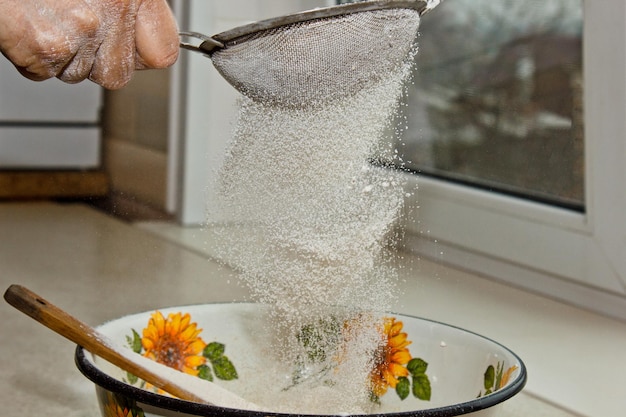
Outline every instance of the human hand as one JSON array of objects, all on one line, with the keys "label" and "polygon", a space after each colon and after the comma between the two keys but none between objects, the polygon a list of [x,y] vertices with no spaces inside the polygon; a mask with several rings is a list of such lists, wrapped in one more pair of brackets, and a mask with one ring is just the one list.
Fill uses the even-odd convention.
[{"label": "human hand", "polygon": [[163,68],[171,65],[177,60],[179,49],[179,38],[176,22],[165,0],[0,0],[0,50],[16,67],[21,74],[30,79],[39,81],[55,77],[69,83],[77,83],[87,78],[109,89],[121,88],[129,82],[134,70],[149,68]]}]

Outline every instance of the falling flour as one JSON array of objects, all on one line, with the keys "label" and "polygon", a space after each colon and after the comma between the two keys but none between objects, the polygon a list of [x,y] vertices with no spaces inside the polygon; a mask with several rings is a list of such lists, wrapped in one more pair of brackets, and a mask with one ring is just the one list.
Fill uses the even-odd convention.
[{"label": "falling flour", "polygon": [[[402,67],[347,99],[309,108],[274,107],[242,98],[231,144],[220,172],[217,200],[210,205],[210,217],[229,220],[227,226],[212,228],[219,241],[218,256],[236,268],[256,301],[272,305],[271,329],[274,333],[276,361],[297,364],[296,377],[286,381],[276,374],[277,390],[250,399],[262,405],[263,397],[273,409],[293,413],[369,412],[369,382],[374,352],[380,348],[381,338],[375,325],[396,300],[396,273],[389,261],[389,247],[393,245],[396,221],[401,214],[405,193],[403,181],[396,172],[373,165],[371,161],[388,151],[385,139],[402,95],[404,81],[410,73],[412,56]],[[313,357],[303,347],[302,329],[316,328],[315,340],[323,357]],[[342,343],[337,344],[337,331],[342,334]]]}]

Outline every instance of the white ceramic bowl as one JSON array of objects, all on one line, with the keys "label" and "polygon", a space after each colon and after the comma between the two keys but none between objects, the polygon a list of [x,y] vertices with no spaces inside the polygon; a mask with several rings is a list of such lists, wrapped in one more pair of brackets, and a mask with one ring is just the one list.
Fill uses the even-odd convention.
[{"label": "white ceramic bowl", "polygon": [[[393,388],[380,398],[380,405],[375,408],[375,414],[389,417],[490,416],[497,415],[498,405],[520,392],[525,384],[527,376],[523,361],[507,348],[487,338],[456,327],[420,318],[395,314],[388,314],[403,324],[403,330],[411,342],[410,353],[415,358],[422,358],[428,365],[425,373],[432,394],[427,402],[410,395],[402,401]],[[238,378],[233,380],[222,380],[215,378],[215,382],[245,398],[251,390],[268,383],[263,371],[268,366],[268,354],[257,347],[266,341],[268,331],[263,331],[267,310],[265,306],[249,303],[200,304],[159,310],[166,318],[169,313],[188,313],[202,331],[199,336],[208,344],[215,341],[226,347],[223,353],[235,365]],[[76,363],[81,372],[94,383],[104,417],[123,415],[127,417],[154,416],[241,416],[260,417],[273,415],[286,416],[291,414],[249,411],[217,407],[180,400],[131,385],[127,381],[127,374],[102,360],[87,353],[80,346],[76,352]],[[133,329],[141,335],[153,311],[124,317],[102,325],[97,329],[122,344],[126,344]],[[339,410],[330,414],[345,414]],[[207,358],[207,364],[214,365]]]}]

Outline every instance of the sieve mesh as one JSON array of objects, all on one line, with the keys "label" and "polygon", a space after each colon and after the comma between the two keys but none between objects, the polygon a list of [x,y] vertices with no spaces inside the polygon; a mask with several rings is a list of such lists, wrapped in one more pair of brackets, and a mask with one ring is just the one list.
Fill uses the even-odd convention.
[{"label": "sieve mesh", "polygon": [[211,56],[214,65],[226,80],[246,96],[271,106],[298,107],[309,107],[348,97],[400,69],[407,59],[412,59],[421,14],[416,10],[408,8],[390,8],[365,11],[304,21],[259,31],[229,40],[224,43],[225,47],[213,52]]}]

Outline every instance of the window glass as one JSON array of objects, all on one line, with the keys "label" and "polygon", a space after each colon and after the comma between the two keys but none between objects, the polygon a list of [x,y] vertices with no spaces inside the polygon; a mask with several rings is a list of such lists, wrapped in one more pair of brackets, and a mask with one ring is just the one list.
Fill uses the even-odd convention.
[{"label": "window glass", "polygon": [[582,94],[582,0],[445,0],[422,20],[414,82],[409,86],[396,140],[406,168],[422,175],[428,175],[577,210],[584,211],[583,121]]}]

